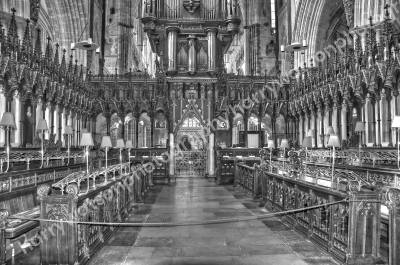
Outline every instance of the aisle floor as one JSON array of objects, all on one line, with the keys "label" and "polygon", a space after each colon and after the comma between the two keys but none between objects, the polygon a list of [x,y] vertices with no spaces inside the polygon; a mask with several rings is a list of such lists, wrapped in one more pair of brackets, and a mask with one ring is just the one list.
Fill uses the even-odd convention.
[{"label": "aisle floor", "polygon": [[[262,221],[256,220],[218,224],[172,227],[124,227],[119,229],[99,252],[93,258],[89,265],[121,264],[146,265],[205,264],[209,265],[264,264],[278,265],[327,264],[336,264],[332,259],[328,257],[311,243],[296,232],[292,230],[276,218],[269,218]],[[202,178],[179,178],[176,183],[172,183],[171,186],[156,186],[146,197],[144,204],[130,215],[127,222],[147,222],[151,223],[168,222],[185,222],[234,217],[249,216],[265,213],[265,210],[258,208],[257,203],[231,186],[219,186],[214,183]]]}]

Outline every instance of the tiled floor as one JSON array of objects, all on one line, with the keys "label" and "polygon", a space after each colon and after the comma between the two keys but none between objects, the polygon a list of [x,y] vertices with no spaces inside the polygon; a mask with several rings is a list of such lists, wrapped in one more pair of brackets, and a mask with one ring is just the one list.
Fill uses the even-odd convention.
[{"label": "tiled floor", "polygon": [[[146,265],[193,264],[221,265],[252,264],[290,265],[311,264],[336,264],[328,257],[308,241],[275,218],[270,218],[262,221],[256,220],[218,224],[171,227],[120,228],[102,249],[93,258],[89,265],[118,264]],[[187,178],[180,178],[169,187],[155,187],[147,197],[144,204],[128,218],[127,222],[140,222],[144,221],[153,223],[164,222],[181,222],[196,221],[243,216],[250,216],[266,212],[261,209],[257,208],[257,202],[245,196],[231,186],[219,186],[205,179]]]}]

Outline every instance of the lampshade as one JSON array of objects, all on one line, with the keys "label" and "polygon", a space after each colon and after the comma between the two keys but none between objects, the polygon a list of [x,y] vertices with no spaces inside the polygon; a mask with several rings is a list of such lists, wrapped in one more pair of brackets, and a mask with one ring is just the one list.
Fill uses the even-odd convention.
[{"label": "lampshade", "polygon": [[92,134],[90,133],[83,133],[80,141],[80,146],[94,146],[93,137],[92,139]]},{"label": "lampshade", "polygon": [[307,136],[312,136],[310,137],[314,136],[314,130],[313,129],[309,129],[308,132]]},{"label": "lampshade", "polygon": [[274,140],[269,140],[268,143],[268,147],[266,148],[274,149],[275,147],[275,145]]},{"label": "lampshade", "polygon": [[102,139],[101,143],[101,147],[112,147],[111,139],[110,136],[103,136]]},{"label": "lampshade", "polygon": [[339,136],[337,134],[333,134],[331,135],[330,135],[328,143],[328,146],[336,147],[340,147],[340,145]]},{"label": "lampshade", "polygon": [[0,126],[7,127],[16,128],[15,120],[14,118],[14,114],[10,112],[5,112],[2,117],[0,124]]},{"label": "lampshade", "polygon": [[68,135],[72,135],[73,133],[72,126],[70,125],[66,125],[64,129],[64,134]]},{"label": "lampshade", "polygon": [[289,148],[289,144],[287,139],[282,139],[281,143],[280,148]]},{"label": "lampshade", "polygon": [[365,131],[365,127],[363,122],[359,121],[356,123],[355,130],[355,132],[363,132]]},{"label": "lampshade", "polygon": [[118,139],[116,144],[116,148],[125,148],[125,144],[123,139]]},{"label": "lampshade", "polygon": [[128,148],[132,148],[133,147],[132,142],[133,141],[129,140],[126,142],[126,146],[124,147]]},{"label": "lampshade", "polygon": [[329,135],[335,134],[335,132],[332,126],[328,126],[327,129],[327,130],[326,134]]},{"label": "lampshade", "polygon": [[39,119],[37,126],[36,130],[37,129],[38,130],[42,130],[46,131],[48,130],[47,123],[45,119]]},{"label": "lampshade", "polygon": [[310,136],[308,136],[304,138],[302,143],[302,147],[312,148],[312,137]]},{"label": "lampshade", "polygon": [[392,123],[392,126],[390,127],[395,128],[400,128],[400,116],[394,116]]}]

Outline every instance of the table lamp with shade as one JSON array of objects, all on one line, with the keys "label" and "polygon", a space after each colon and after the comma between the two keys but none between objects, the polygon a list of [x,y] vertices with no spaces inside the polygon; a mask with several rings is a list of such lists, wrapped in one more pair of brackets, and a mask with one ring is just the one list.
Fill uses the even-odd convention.
[{"label": "table lamp with shade", "polygon": [[[396,129],[397,133],[397,139],[400,139],[399,135],[400,129],[400,116],[394,116],[392,123],[392,126],[391,127]],[[399,150],[399,142],[395,143],[397,144],[398,154],[397,161],[398,169],[400,169],[400,165],[399,158],[400,157]]]},{"label": "table lamp with shade", "polygon": [[[283,148],[283,158],[285,159],[285,150],[286,148],[289,149],[289,144],[288,139],[282,139],[281,143],[280,148]],[[285,165],[285,160],[283,162],[283,168]]]},{"label": "table lamp with shade", "polygon": [[47,123],[45,119],[39,119],[36,130],[38,130],[41,135],[41,164],[40,168],[43,168],[44,160],[44,139],[45,131],[48,131],[48,128]]},{"label": "table lamp with shade", "polygon": [[15,119],[14,118],[14,114],[10,112],[5,112],[2,117],[0,123],[0,127],[2,127],[5,131],[5,145],[7,160],[7,167],[5,171],[2,173],[4,173],[8,172],[9,168],[10,152],[11,145],[10,144],[10,131],[14,129],[16,129]]},{"label": "table lamp with shade", "polygon": [[356,124],[355,128],[355,132],[359,135],[359,163],[362,164],[361,149],[362,145],[361,141],[362,137],[362,133],[365,132],[365,127],[363,122],[359,121]]},{"label": "table lamp with shade", "polygon": [[329,139],[330,135],[335,134],[335,132],[332,126],[328,126],[326,131],[327,141],[328,143],[329,141]]},{"label": "table lamp with shade", "polygon": [[272,174],[272,150],[275,149],[275,145],[274,140],[270,140],[269,139],[267,148],[270,149],[270,171]]},{"label": "table lamp with shade", "polygon": [[129,173],[131,172],[130,165],[130,153],[132,146],[133,148],[132,142],[133,141],[130,140],[126,141],[126,145],[125,147],[126,147],[128,151],[128,155],[129,169]]},{"label": "table lamp with shade", "polygon": [[90,174],[89,169],[89,151],[90,147],[94,146],[93,138],[91,133],[83,133],[80,140],[80,146],[84,147],[85,149],[86,160],[87,166],[87,193],[89,192],[90,184],[89,178]]},{"label": "table lamp with shade", "polygon": [[122,149],[125,148],[125,144],[123,139],[118,139],[116,144],[116,148],[119,148],[120,150],[120,155],[121,171],[120,176],[122,176],[122,170],[123,172],[122,167]]},{"label": "table lamp with shade", "polygon": [[72,126],[70,125],[66,125],[64,129],[64,135],[66,136],[67,146],[67,153],[68,157],[67,164],[68,166],[70,162],[70,145],[71,137],[73,133]]},{"label": "table lamp with shade", "polygon": [[105,148],[105,169],[106,167],[105,176],[105,183],[109,182],[108,181],[108,152],[110,147],[111,149],[112,145],[110,136],[103,136],[102,139],[101,144],[101,148]]},{"label": "table lamp with shade", "polygon": [[335,154],[335,147],[340,147],[340,143],[339,136],[336,134],[331,134],[329,138],[328,145],[328,147],[332,147],[332,169],[331,184],[331,188],[333,188],[334,172]]}]

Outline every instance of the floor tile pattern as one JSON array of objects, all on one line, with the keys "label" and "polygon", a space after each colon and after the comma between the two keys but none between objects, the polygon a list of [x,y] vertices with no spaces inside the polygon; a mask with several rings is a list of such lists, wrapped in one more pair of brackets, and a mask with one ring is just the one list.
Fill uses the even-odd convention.
[{"label": "floor tile pattern", "polygon": [[[119,230],[102,250],[91,260],[90,265],[126,264],[135,265],[147,264],[167,265],[184,264],[231,265],[244,264],[248,265],[277,264],[305,265],[310,264],[322,264],[330,265],[336,263],[303,237],[276,218],[270,218],[263,220],[254,220],[228,223],[190,226],[168,227],[123,228]],[[145,205],[140,205],[140,210],[132,214],[127,221],[166,222],[185,222],[263,214],[267,211],[256,206],[258,202],[253,200],[231,186],[219,186],[205,179],[195,178],[180,178],[169,187],[157,187],[145,201]]]}]

